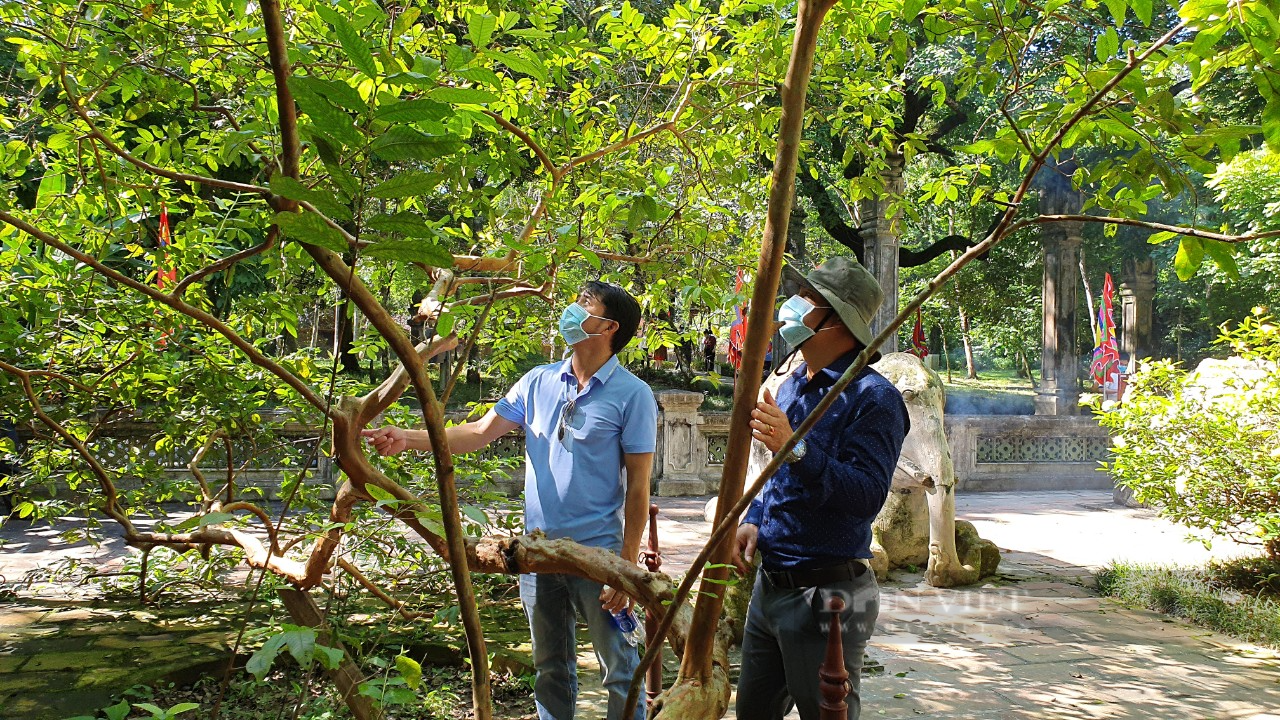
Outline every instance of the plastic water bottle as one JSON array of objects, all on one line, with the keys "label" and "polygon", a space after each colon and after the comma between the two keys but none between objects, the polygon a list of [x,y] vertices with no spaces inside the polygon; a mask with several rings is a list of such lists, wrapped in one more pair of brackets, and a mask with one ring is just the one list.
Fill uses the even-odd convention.
[{"label": "plastic water bottle", "polygon": [[632,609],[625,609],[627,610],[611,612],[611,618],[616,627],[621,631],[626,642],[631,646],[636,646],[644,632],[643,625]]}]

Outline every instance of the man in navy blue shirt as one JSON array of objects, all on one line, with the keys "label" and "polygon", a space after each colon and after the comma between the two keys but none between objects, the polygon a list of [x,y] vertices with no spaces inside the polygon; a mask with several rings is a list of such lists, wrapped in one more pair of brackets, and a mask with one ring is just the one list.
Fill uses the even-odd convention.
[{"label": "man in navy blue shirt", "polygon": [[[566,360],[532,369],[480,420],[447,428],[451,453],[472,453],[512,430],[523,427],[526,441],[525,530],[541,529],[549,538],[568,538],[587,546],[605,548],[633,561],[638,558],[649,507],[650,478],[656,441],[657,407],[650,387],[621,366],[615,355],[633,338],[641,316],[638,303],[621,286],[591,281],[564,311],[558,324],[562,336],[574,353]],[[531,628],[533,658],[537,673],[533,692],[540,720],[569,720],[574,717],[577,689],[575,619],[585,619],[609,696],[607,720],[621,720],[629,685],[639,663],[638,653],[611,618],[611,613],[628,611],[633,601],[621,592],[579,576],[546,573],[521,575],[520,593]],[[363,433],[382,456],[407,449],[431,450],[426,430],[408,430],[389,426]],[[643,720],[645,707],[641,704],[632,720]]]},{"label": "man in navy blue shirt", "polygon": [[[878,615],[878,585],[865,560],[871,558],[871,523],[883,505],[910,421],[901,395],[892,383],[868,366],[858,374],[753,501],[737,531],[738,567],[745,572],[758,550],[762,559],[746,621],[736,709],[738,720],[781,720],[794,702],[803,720],[817,720],[820,700],[818,671],[825,654],[830,599],[838,596],[846,605],[841,614],[845,666],[849,674],[848,718],[856,720],[860,713],[859,677],[863,653]],[[776,401],[766,389],[751,417],[753,437],[775,453],[874,337],[868,326],[884,299],[877,280],[857,262],[836,256],[809,274],[801,291],[786,302],[780,312],[781,335],[805,360],[779,388]]]}]

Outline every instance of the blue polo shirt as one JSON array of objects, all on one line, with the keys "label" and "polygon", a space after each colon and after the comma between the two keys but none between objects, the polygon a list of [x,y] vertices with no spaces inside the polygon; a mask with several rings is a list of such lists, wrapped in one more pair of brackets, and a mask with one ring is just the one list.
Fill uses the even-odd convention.
[{"label": "blue polo shirt", "polygon": [[[626,486],[624,454],[655,452],[657,428],[657,406],[650,387],[621,366],[615,355],[602,366],[579,393],[570,359],[538,367],[528,372],[493,409],[499,416],[523,426],[526,440],[525,530],[541,529],[551,538],[569,538],[581,544],[619,552],[622,544],[623,510]],[[570,399],[575,403],[572,415],[564,415]],[[565,429],[561,440],[560,433],[562,415]]]},{"label": "blue polo shirt", "polygon": [[[910,422],[902,396],[891,382],[869,367],[858,374],[805,438],[807,454],[795,463],[783,464],[753,501],[743,521],[759,526],[757,545],[765,568],[772,571],[823,567],[854,558],[871,558],[871,523],[884,504]],[[807,364],[802,363],[779,389],[776,399],[794,428],[799,426],[858,355],[850,352],[807,379]]]}]

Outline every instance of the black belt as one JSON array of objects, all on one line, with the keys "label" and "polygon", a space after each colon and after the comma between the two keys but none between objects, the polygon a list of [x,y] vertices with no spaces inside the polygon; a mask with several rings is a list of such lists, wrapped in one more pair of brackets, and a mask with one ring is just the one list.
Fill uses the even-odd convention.
[{"label": "black belt", "polygon": [[858,560],[848,560],[838,564],[824,567],[800,570],[778,571],[761,570],[772,584],[778,589],[792,589],[814,587],[858,578],[868,571],[868,565]]}]

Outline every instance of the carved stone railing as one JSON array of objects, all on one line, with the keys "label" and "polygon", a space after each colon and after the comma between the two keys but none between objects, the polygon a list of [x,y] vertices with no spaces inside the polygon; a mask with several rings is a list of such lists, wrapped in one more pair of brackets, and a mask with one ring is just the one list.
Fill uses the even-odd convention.
[{"label": "carved stone railing", "polygon": [[[1110,477],[1098,465],[1108,457],[1110,442],[1107,432],[1088,416],[948,415],[945,422],[959,490],[974,491],[1111,488]],[[699,412],[703,393],[667,389],[655,393],[659,407],[657,439],[653,477],[653,494],[662,496],[715,494],[719,487],[729,430],[729,412]],[[239,488],[256,488],[267,499],[277,499],[283,473],[296,471],[321,437],[319,429],[290,424],[276,432],[276,442],[252,448],[242,440],[232,441]],[[148,462],[158,463],[167,479],[180,482],[191,477],[187,466],[197,447],[156,448],[157,427],[143,423],[120,424],[95,442],[95,449],[111,467],[141,467]],[[325,437],[305,480],[324,496],[332,493],[338,470],[324,453],[328,443]],[[516,432],[500,438],[480,453],[487,458],[524,458],[524,434]],[[214,490],[221,486],[227,472],[224,445],[217,443],[199,464]],[[522,462],[490,478],[502,492],[514,497],[523,490],[524,466]],[[138,480],[125,477],[122,487],[136,486]],[[465,419],[460,415],[450,415],[452,422]],[[420,461],[431,462],[424,454]]]}]

